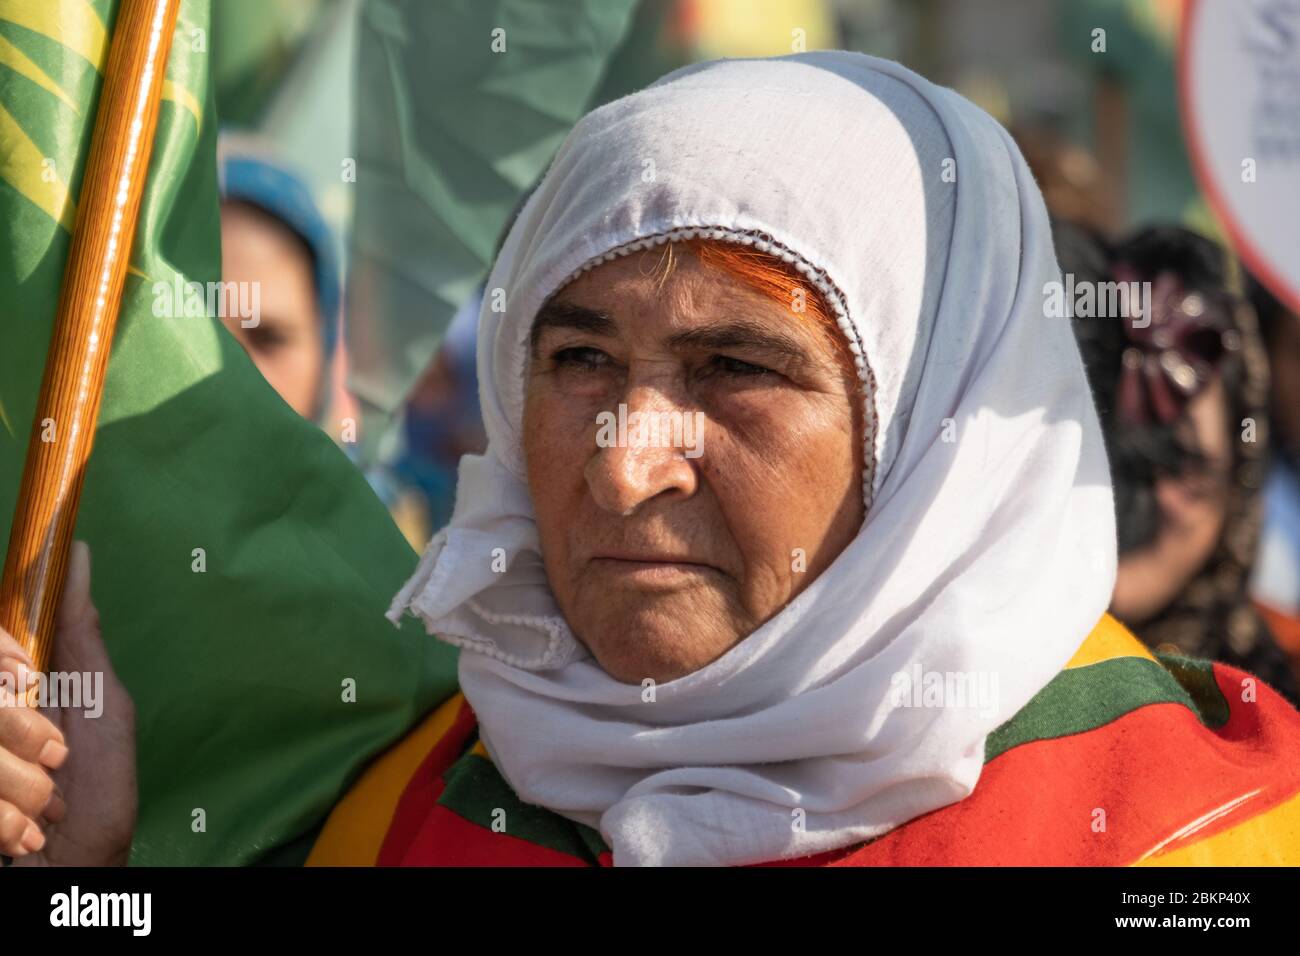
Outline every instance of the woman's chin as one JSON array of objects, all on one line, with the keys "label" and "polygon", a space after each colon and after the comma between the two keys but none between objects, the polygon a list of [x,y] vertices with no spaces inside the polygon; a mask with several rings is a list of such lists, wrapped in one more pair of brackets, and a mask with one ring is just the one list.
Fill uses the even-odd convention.
[{"label": "woman's chin", "polygon": [[648,679],[659,685],[686,676],[721,656],[742,637],[731,623],[726,601],[720,594],[698,590],[640,595],[635,602],[626,602],[616,593],[605,594],[598,612],[585,616],[591,623],[575,629],[604,671],[620,682],[642,684]]}]

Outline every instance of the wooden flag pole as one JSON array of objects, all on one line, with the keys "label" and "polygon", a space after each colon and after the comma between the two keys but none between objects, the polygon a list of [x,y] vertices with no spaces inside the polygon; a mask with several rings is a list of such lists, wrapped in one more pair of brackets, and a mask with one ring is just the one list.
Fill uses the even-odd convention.
[{"label": "wooden flag pole", "polygon": [[47,669],[87,460],[91,451],[106,372],[152,149],[169,51],[181,0],[121,0],[112,39],[73,233],[0,584],[0,623],[22,644],[40,673]]}]

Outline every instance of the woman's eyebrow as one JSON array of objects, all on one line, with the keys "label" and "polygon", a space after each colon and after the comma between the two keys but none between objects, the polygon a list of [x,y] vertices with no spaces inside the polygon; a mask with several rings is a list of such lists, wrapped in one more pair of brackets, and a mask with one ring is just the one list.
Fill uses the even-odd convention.
[{"label": "woman's eyebrow", "polygon": [[614,336],[616,329],[615,322],[608,314],[567,302],[547,302],[538,312],[534,320],[530,336],[530,345],[535,355],[542,332],[546,329],[570,329],[604,337]]},{"label": "woman's eyebrow", "polygon": [[729,322],[704,326],[675,334],[668,339],[668,347],[674,350],[710,350],[753,349],[802,361],[808,360],[807,350],[795,339],[776,331],[747,322]]}]

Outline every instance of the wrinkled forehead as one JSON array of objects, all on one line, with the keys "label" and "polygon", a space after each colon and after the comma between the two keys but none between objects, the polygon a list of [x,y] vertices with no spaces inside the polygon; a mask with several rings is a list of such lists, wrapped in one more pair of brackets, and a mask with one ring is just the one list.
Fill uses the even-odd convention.
[{"label": "wrinkled forehead", "polygon": [[[870,352],[865,317],[882,314],[916,326],[927,280],[926,262],[936,259],[952,228],[936,228],[925,178],[941,176],[943,159],[953,153],[942,125],[925,99],[903,81],[870,69],[831,68],[802,59],[720,61],[678,71],[646,89],[591,112],[574,128],[512,229],[489,280],[480,339],[480,373],[489,436],[508,465],[522,476],[520,434],[529,333],[541,304],[578,275],[618,256],[688,238],[709,238],[749,245],[788,261],[827,297],[855,354]],[[503,306],[494,312],[492,290],[500,290]],[[879,374],[867,368],[868,354],[861,369],[864,381]]]}]

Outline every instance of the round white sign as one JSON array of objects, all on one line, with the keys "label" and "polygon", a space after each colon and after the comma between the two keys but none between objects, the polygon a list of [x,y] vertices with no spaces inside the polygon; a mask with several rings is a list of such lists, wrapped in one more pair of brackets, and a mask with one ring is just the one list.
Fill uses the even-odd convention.
[{"label": "round white sign", "polygon": [[1293,309],[1300,312],[1300,0],[1187,0],[1178,57],[1181,111],[1184,129],[1197,179],[1247,267]]}]

